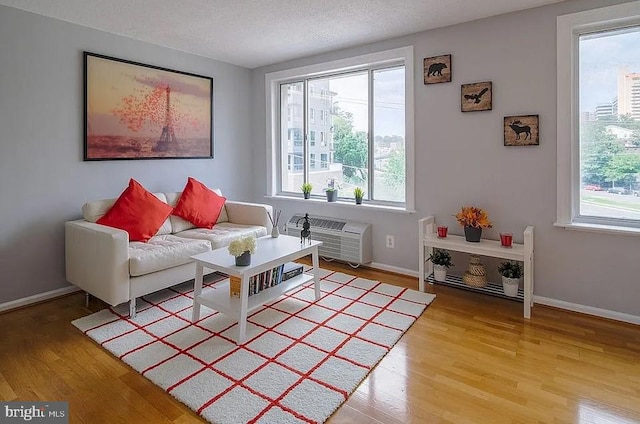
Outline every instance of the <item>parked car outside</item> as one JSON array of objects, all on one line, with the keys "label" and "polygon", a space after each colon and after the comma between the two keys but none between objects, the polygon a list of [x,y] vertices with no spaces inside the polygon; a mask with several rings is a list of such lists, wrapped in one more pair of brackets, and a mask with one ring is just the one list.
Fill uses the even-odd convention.
[{"label": "parked car outside", "polygon": [[588,185],[584,186],[585,191],[586,190],[595,191],[600,191],[604,190],[598,185]]},{"label": "parked car outside", "polygon": [[625,195],[631,194],[629,190],[625,188],[621,187],[612,187],[608,189],[607,188],[607,192],[616,194]]}]

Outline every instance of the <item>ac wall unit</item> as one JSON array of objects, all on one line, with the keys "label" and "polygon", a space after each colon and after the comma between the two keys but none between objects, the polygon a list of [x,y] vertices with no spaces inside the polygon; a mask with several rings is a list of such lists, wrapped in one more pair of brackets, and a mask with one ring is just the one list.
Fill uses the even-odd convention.
[{"label": "ac wall unit", "polygon": [[[311,229],[311,239],[324,242],[319,249],[319,256],[336,259],[351,263],[364,264],[372,261],[372,243],[371,224],[356,222],[333,218],[316,216],[310,216]],[[286,224],[287,234],[299,238],[304,221],[304,214],[294,214]]]}]

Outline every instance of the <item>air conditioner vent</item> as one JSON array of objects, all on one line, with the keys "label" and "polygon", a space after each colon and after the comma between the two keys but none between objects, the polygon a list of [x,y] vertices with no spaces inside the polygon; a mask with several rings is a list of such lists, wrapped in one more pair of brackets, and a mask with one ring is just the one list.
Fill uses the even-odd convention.
[{"label": "air conditioner vent", "polygon": [[[354,263],[367,263],[372,260],[371,253],[371,224],[343,220],[326,217],[309,216],[311,235],[311,239],[324,242],[319,249],[320,256],[338,259]],[[303,219],[304,215],[296,214],[290,218],[286,225],[287,234],[294,236],[299,237],[302,230]]]}]

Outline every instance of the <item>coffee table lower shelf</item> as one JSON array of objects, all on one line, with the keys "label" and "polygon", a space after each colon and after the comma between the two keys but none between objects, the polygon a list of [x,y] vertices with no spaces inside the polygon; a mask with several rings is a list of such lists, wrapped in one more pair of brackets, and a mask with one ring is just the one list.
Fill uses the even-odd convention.
[{"label": "coffee table lower shelf", "polygon": [[[198,296],[198,302],[203,305],[230,316],[239,316],[240,312],[240,297],[230,297],[229,278],[214,285],[211,290]],[[292,290],[308,282],[313,280],[313,276],[304,273],[285,281],[278,285],[268,288],[248,297],[248,302],[247,313],[255,309],[278,298],[283,294]]]},{"label": "coffee table lower shelf", "polygon": [[504,294],[503,288],[501,283],[488,282],[487,286],[483,287],[475,287],[467,285],[463,280],[462,277],[447,274],[446,281],[437,281],[433,278],[433,274],[430,274],[426,279],[427,282],[436,284],[443,285],[480,293],[519,302],[524,302],[524,292],[523,288],[519,287],[517,297],[511,297]]}]

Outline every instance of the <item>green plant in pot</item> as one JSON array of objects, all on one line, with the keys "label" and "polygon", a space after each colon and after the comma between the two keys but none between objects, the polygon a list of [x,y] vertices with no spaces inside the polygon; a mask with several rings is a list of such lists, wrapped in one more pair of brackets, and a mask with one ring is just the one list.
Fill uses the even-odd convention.
[{"label": "green plant in pot", "polygon": [[451,259],[451,255],[447,250],[441,249],[434,249],[432,254],[428,257],[427,261],[431,261],[433,263],[434,271],[434,279],[437,281],[446,281],[447,269],[448,268],[454,265]]},{"label": "green plant in pot", "polygon": [[504,294],[510,297],[516,297],[518,293],[518,290],[523,273],[523,267],[519,262],[513,261],[504,261],[499,264],[498,271],[502,278],[503,288]]},{"label": "green plant in pot", "polygon": [[355,187],[353,191],[355,199],[356,204],[362,204],[363,197],[364,195],[364,191],[359,187]]},{"label": "green plant in pot", "polygon": [[335,202],[337,201],[339,185],[335,178],[330,178],[328,181],[327,188],[325,188],[325,192],[327,197],[327,201],[330,202]]},{"label": "green plant in pot", "polygon": [[307,183],[303,183],[301,187],[301,192],[302,190],[305,199],[309,199],[312,191],[313,187],[311,183],[305,182]]}]

